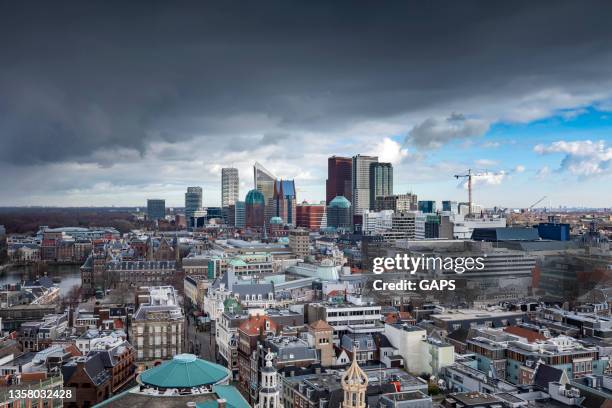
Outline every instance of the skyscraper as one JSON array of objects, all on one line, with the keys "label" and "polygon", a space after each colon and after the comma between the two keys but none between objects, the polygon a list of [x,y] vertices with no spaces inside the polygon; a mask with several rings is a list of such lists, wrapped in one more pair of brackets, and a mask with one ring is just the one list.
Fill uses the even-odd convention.
[{"label": "skyscraper", "polygon": [[262,166],[260,163],[256,162],[254,166],[254,188],[262,193],[265,201],[267,203],[269,199],[273,198],[275,182],[276,182],[276,176]]},{"label": "skyscraper", "polygon": [[152,221],[153,220],[157,220],[165,218],[165,199],[147,199],[147,218]]},{"label": "skyscraper", "polygon": [[370,209],[370,168],[372,163],[378,163],[378,157],[370,156],[357,155],[352,158],[352,206],[354,215],[361,215],[364,210]]},{"label": "skyscraper", "polygon": [[222,184],[221,188],[222,194],[222,198],[221,202],[223,208],[227,207],[235,203],[239,198],[239,174],[238,169],[234,168],[222,168]]},{"label": "skyscraper", "polygon": [[371,163],[370,168],[370,209],[374,209],[376,206],[376,201],[377,197],[385,197],[393,195],[393,168],[391,163],[380,163]]},{"label": "skyscraper", "polygon": [[265,220],[268,224],[272,217],[280,217],[285,224],[296,225],[296,193],[294,180],[275,180],[273,197],[266,202]]},{"label": "skyscraper", "polygon": [[247,228],[258,229],[263,228],[264,224],[264,219],[265,203],[263,194],[258,190],[254,189],[249,191],[245,199],[245,225]]},{"label": "skyscraper", "polygon": [[203,191],[201,187],[188,187],[185,196],[185,214],[187,225],[191,227],[194,225],[194,219],[204,216],[205,214],[202,207],[203,195]]},{"label": "skyscraper", "polygon": [[327,207],[327,227],[328,227],[343,231],[352,231],[353,226],[352,221],[351,204],[345,197],[339,196],[334,198]]},{"label": "skyscraper", "polygon": [[352,200],[352,159],[349,157],[339,157],[333,156],[328,158],[328,177],[326,181],[326,202],[327,206],[336,196],[343,196],[350,201]]}]

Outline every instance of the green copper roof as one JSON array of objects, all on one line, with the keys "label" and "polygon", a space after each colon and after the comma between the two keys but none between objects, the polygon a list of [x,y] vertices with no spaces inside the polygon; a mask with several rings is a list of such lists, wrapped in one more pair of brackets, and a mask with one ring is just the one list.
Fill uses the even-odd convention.
[{"label": "green copper roof", "polygon": [[330,201],[329,205],[330,207],[341,208],[350,208],[351,204],[349,200],[348,200],[343,196],[337,196],[332,200]]},{"label": "green copper roof", "polygon": [[247,263],[242,260],[237,258],[234,258],[229,261],[229,265],[239,267],[244,267],[248,266]]},{"label": "green copper roof", "polygon": [[258,204],[266,206],[265,205],[265,199],[263,195],[259,190],[253,189],[248,192],[246,196],[245,201],[246,205],[251,205]]},{"label": "green copper roof", "polygon": [[275,216],[270,219],[270,224],[283,224],[283,219],[281,217]]},{"label": "green copper roof", "polygon": [[187,388],[215,384],[226,379],[229,375],[229,371],[222,366],[198,358],[192,354],[180,354],[175,356],[172,360],[165,362],[158,366],[145,371],[140,376],[140,381],[145,384],[160,388]]},{"label": "green copper roof", "polygon": [[[250,408],[249,404],[235,387],[230,385],[216,385],[218,386],[213,386],[213,390],[220,398],[225,399],[228,408]],[[212,400],[201,403],[196,403],[196,408],[217,408],[218,404],[216,400]]]}]

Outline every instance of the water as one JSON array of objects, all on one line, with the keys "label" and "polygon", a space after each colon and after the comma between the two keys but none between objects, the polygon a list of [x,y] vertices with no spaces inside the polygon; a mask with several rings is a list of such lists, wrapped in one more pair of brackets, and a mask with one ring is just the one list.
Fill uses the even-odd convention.
[{"label": "water", "polygon": [[[63,295],[67,293],[74,285],[81,285],[80,272],[80,265],[49,265],[47,269],[47,275],[51,278],[60,278],[61,282],[58,284],[60,288],[60,294]],[[0,272],[0,286],[9,283],[18,283],[24,280],[36,278],[35,267],[31,266],[13,266]]]}]

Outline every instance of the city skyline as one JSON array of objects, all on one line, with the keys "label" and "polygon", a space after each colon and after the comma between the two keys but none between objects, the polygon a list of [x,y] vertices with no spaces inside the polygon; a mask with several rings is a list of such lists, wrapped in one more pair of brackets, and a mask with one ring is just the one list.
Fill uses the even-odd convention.
[{"label": "city skyline", "polygon": [[145,206],[147,198],[164,198],[168,207],[181,206],[186,186],[202,186],[204,207],[221,205],[221,168],[236,167],[240,175],[240,200],[252,186],[248,176],[257,161],[281,179],[295,179],[298,201],[324,201],[328,156],[371,155],[394,165],[394,193],[415,192],[420,199],[466,201],[467,193],[453,176],[470,168],[486,173],[475,180],[474,201],[484,206],[527,207],[546,195],[545,205],[609,207],[612,199],[612,156],[612,28],[608,23],[611,4],[593,1],[587,9],[575,2],[560,2],[553,8],[527,2],[500,4],[464,2],[436,8],[423,4],[396,4],[383,8],[364,6],[347,8],[340,4],[282,6],[278,4],[244,6],[238,11],[206,4],[181,10],[162,4],[147,9],[137,5],[75,4],[72,17],[50,4],[41,4],[36,11],[14,2],[0,5],[3,59],[0,75],[0,206]]}]

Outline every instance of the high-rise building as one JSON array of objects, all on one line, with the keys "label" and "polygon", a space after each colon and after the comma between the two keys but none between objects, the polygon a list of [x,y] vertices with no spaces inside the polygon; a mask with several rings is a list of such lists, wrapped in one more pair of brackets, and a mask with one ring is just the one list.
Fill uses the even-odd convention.
[{"label": "high-rise building", "polygon": [[376,203],[376,199],[379,197],[393,196],[393,168],[391,163],[381,163],[377,162],[375,163],[371,163],[370,168],[370,209],[375,209]]},{"label": "high-rise building", "polygon": [[423,213],[435,213],[436,209],[436,202],[431,200],[421,200],[423,201],[418,201],[418,210],[422,212]]},{"label": "high-rise building", "polygon": [[245,228],[246,224],[246,206],[244,201],[237,201],[234,205],[234,226],[237,228]]},{"label": "high-rise building", "polygon": [[276,180],[274,184],[274,190],[272,198],[266,202],[266,208],[265,217],[266,223],[267,225],[272,217],[280,217],[285,225],[296,225],[296,193],[294,180]]},{"label": "high-rise building", "polygon": [[275,184],[276,182],[276,176],[262,166],[260,163],[256,162],[253,168],[254,170],[254,188],[262,193],[266,204],[269,199],[273,198]]},{"label": "high-rise building", "polygon": [[350,201],[352,200],[352,159],[349,157],[339,157],[333,156],[328,158],[328,177],[326,181],[326,202],[327,206],[336,196],[343,196]]},{"label": "high-rise building", "polygon": [[249,191],[246,197],[245,202],[245,227],[248,228],[258,229],[263,228],[264,224],[265,200],[262,192],[258,190],[254,189]]},{"label": "high-rise building", "polygon": [[147,216],[148,220],[157,220],[165,218],[165,199],[147,199]]},{"label": "high-rise building", "polygon": [[351,204],[345,197],[339,196],[331,201],[327,207],[327,227],[334,228],[338,230],[348,231],[352,231],[353,226],[352,223],[352,217]]},{"label": "high-rise building", "polygon": [[361,215],[364,210],[370,209],[371,202],[370,199],[370,168],[372,163],[378,163],[378,157],[372,156],[355,155],[352,160],[352,207],[354,215]]},{"label": "high-rise building", "polygon": [[376,211],[390,210],[397,211],[418,211],[417,194],[408,193],[406,194],[402,194],[394,195],[383,197],[376,197],[376,205],[375,207]]},{"label": "high-rise building", "polygon": [[202,207],[203,196],[203,192],[202,187],[188,187],[185,196],[185,214],[187,225],[190,227],[195,225],[197,218],[205,216],[206,214]]},{"label": "high-rise building", "polygon": [[239,173],[237,168],[222,168],[222,184],[221,188],[222,194],[222,207],[227,207],[233,204],[239,200]]},{"label": "high-rise building", "polygon": [[309,204],[305,202],[296,206],[296,226],[299,227],[306,228],[312,231],[316,231],[326,227],[326,208],[324,204]]}]

